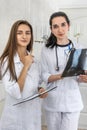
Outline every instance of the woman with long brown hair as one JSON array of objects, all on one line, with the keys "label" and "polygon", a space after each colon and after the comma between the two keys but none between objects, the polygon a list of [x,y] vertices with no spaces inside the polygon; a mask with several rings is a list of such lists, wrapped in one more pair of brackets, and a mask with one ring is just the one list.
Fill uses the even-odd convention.
[{"label": "woman with long brown hair", "polygon": [[28,21],[22,20],[17,20],[13,25],[11,29],[10,35],[6,46],[0,58],[0,64],[1,74],[2,80],[4,84],[6,92],[6,96],[5,105],[0,122],[0,130],[41,130],[41,113],[40,98],[37,98],[28,102],[25,102],[21,104],[17,105],[14,106],[14,104],[21,100],[30,96],[31,96],[37,92],[38,92],[39,80],[38,62],[36,61],[35,57],[31,55],[33,44],[33,32],[32,27]]}]

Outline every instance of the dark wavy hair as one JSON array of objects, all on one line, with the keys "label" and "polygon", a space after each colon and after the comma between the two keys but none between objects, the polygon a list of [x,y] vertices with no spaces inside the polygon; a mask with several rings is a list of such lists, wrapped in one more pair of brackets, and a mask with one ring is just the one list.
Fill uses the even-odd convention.
[{"label": "dark wavy hair", "polygon": [[[56,12],[51,15],[49,21],[50,28],[52,28],[52,19],[56,17],[64,17],[68,25],[70,25],[70,21],[67,15],[63,12],[59,11],[60,12]],[[48,39],[47,40],[46,47],[48,47],[53,48],[57,43],[57,39],[52,32],[51,33]]]}]

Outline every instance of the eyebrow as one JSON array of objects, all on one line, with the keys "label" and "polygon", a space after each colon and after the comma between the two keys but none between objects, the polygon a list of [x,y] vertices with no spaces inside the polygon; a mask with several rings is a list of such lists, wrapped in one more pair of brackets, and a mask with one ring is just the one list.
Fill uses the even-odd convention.
[{"label": "eyebrow", "polygon": [[[17,32],[22,32],[24,30],[17,30]],[[32,32],[30,30],[26,30],[26,32]]]},{"label": "eyebrow", "polygon": [[[30,30],[26,30],[26,32],[32,32]],[[24,30],[17,30],[18,33],[18,31],[21,32]]]},{"label": "eyebrow", "polygon": [[[66,22],[62,22],[61,24],[66,24]],[[57,25],[59,24],[56,23],[51,26]]]},{"label": "eyebrow", "polygon": [[68,22],[64,22],[61,24],[66,24]]}]

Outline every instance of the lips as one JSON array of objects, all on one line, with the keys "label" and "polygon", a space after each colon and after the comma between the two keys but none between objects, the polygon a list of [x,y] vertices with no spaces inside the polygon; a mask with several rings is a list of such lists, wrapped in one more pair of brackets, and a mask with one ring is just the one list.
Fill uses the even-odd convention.
[{"label": "lips", "polygon": [[26,40],[22,40],[21,42],[28,42]]},{"label": "lips", "polygon": [[58,34],[59,36],[63,36],[65,34]]}]

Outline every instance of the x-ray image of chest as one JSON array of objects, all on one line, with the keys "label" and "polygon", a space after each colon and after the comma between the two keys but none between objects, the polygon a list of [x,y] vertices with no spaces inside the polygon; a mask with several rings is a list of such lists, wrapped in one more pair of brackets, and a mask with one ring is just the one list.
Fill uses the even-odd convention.
[{"label": "x-ray image of chest", "polygon": [[82,49],[81,56],[81,65],[83,66],[81,66],[83,70],[87,70],[87,50],[85,48],[83,51]]},{"label": "x-ray image of chest", "polygon": [[71,65],[71,67],[77,67],[78,66],[80,62],[80,58],[82,51],[83,50],[75,50],[73,54]]},{"label": "x-ray image of chest", "polygon": [[62,77],[72,76],[76,76],[80,74],[84,74],[85,72],[86,69],[87,71],[87,49],[75,49],[73,50],[72,50],[70,55],[66,66],[64,71],[62,75]]}]

